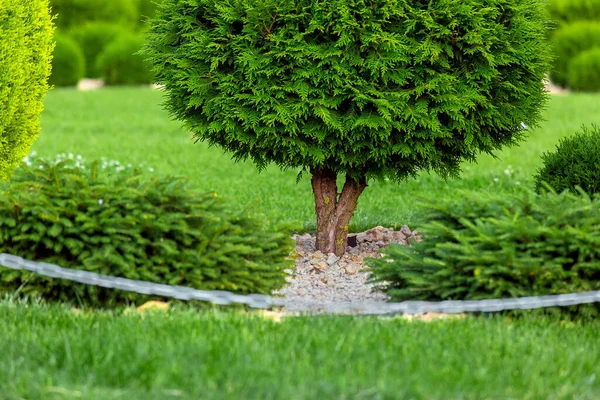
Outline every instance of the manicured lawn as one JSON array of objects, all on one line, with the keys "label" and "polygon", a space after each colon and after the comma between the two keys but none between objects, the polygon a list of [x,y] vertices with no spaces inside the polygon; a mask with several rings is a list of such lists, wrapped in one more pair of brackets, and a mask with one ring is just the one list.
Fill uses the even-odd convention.
[{"label": "manicured lawn", "polygon": [[[315,224],[312,195],[308,175],[299,184],[295,184],[297,171],[282,172],[273,166],[259,175],[251,163],[236,163],[218,149],[201,143],[195,144],[179,122],[170,120],[166,112],[160,108],[162,92],[141,88],[105,89],[95,92],[78,92],[71,90],[54,90],[48,95],[42,121],[43,131],[34,148],[42,156],[53,156],[60,152],[80,154],[89,160],[101,157],[113,158],[125,163],[140,164],[154,168],[156,173],[187,176],[195,185],[207,190],[216,190],[222,195],[235,198],[237,208],[252,204],[275,218],[292,219],[312,230]],[[547,119],[543,126],[533,131],[529,140],[520,147],[507,150],[498,155],[498,160],[488,156],[482,157],[477,165],[466,165],[462,179],[445,182],[438,177],[425,174],[418,179],[399,184],[373,182],[362,197],[351,230],[361,230],[378,225],[399,226],[406,224],[417,228],[421,221],[416,205],[418,196],[435,197],[451,196],[457,188],[463,187],[496,190],[509,190],[519,184],[528,184],[539,165],[541,152],[553,148],[559,138],[574,133],[584,124],[600,123],[600,95],[568,95],[553,97],[546,114]],[[510,178],[503,172],[510,165],[513,171]]]},{"label": "manicured lawn", "polygon": [[[180,308],[165,314],[140,315],[96,311],[76,314],[66,306],[0,301],[0,400],[111,399],[463,399],[600,399],[600,357],[599,322],[572,324],[551,319],[482,317],[426,323],[373,317],[292,317],[280,323],[235,311],[202,311]],[[103,157],[155,169],[155,173],[187,176],[195,186],[235,198],[232,207],[246,207],[250,203],[272,217],[297,221],[307,229],[314,228],[312,198],[308,178],[295,185],[296,171],[281,172],[271,167],[259,175],[250,163],[233,163],[228,156],[203,144],[193,144],[188,134],[160,108],[161,92],[127,88],[87,92],[56,90],[48,95],[42,133],[34,148],[40,155],[54,158],[59,152],[79,154],[90,160]],[[379,225],[418,227],[422,221],[417,206],[419,196],[432,197],[453,196],[460,187],[508,192],[524,185],[530,185],[542,151],[552,148],[559,138],[576,132],[582,124],[600,124],[600,95],[554,96],[546,113],[547,121],[520,147],[501,152],[499,159],[483,156],[477,165],[466,165],[462,179],[445,182],[436,176],[425,175],[399,185],[373,182],[362,199],[352,229],[357,230]]]},{"label": "manicured lawn", "polygon": [[600,342],[597,335],[599,324],[576,325],[530,319],[511,321],[500,318],[476,318],[428,323],[369,317],[306,317],[285,319],[280,323],[238,313],[179,311],[170,314],[126,315],[105,312],[77,315],[65,307],[15,304],[0,302],[0,399],[141,399],[422,399],[596,399],[600,397]]}]

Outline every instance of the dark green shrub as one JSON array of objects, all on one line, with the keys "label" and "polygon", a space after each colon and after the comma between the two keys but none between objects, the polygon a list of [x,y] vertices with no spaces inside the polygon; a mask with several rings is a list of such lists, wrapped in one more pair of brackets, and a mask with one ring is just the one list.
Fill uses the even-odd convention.
[{"label": "dark green shrub", "polygon": [[97,78],[101,77],[101,72],[97,68],[97,60],[102,51],[112,42],[118,38],[128,34],[128,30],[120,25],[103,22],[91,22],[74,28],[68,33],[74,40],[78,42],[83,51],[85,58],[86,69],[85,76],[91,78]]},{"label": "dark green shrub", "polygon": [[[419,230],[423,236],[422,242],[407,246],[390,246],[382,259],[369,259],[374,281],[380,283],[393,301],[414,300],[470,300],[570,293],[600,289],[600,199],[594,200],[569,193],[538,195],[528,190],[516,195],[499,195],[477,192],[462,192],[451,199],[428,201],[424,204],[428,222]],[[571,306],[569,311],[585,315],[600,315],[600,306]]]},{"label": "dark green shrub", "polygon": [[[165,0],[150,28],[146,53],[167,93],[166,106],[175,117],[185,122],[197,138],[232,152],[235,159],[252,159],[260,169],[273,162],[282,168],[295,168],[311,173],[317,213],[317,249],[327,252],[344,253],[348,225],[369,179],[404,180],[422,171],[433,170],[445,175],[457,175],[462,160],[474,160],[480,152],[490,153],[519,141],[526,133],[522,123],[535,127],[547,96],[541,83],[549,67],[546,10],[542,0],[399,1],[395,0],[293,0],[282,2],[251,0]],[[339,174],[347,177],[341,195],[336,184]]]},{"label": "dark green shrub", "polygon": [[539,193],[545,191],[547,184],[553,191],[560,192],[567,190],[577,193],[577,186],[589,194],[600,193],[600,127],[592,127],[592,129],[583,128],[583,132],[566,138],[561,139],[554,152],[547,152],[542,155],[543,165],[535,177],[536,189]]},{"label": "dark green shrub", "polygon": [[43,108],[42,100],[48,89],[47,79],[50,73],[53,29],[47,0],[0,0],[0,181],[7,179],[16,165],[29,153],[32,144],[39,134],[39,116]]},{"label": "dark green shrub", "polygon": [[151,66],[147,63],[142,55],[138,54],[144,44],[144,40],[141,36],[128,35],[119,38],[106,47],[106,48],[100,55],[98,59],[98,69],[101,73],[107,85],[131,85],[148,84],[152,82]]},{"label": "dark green shrub", "polygon": [[56,44],[53,54],[52,63],[52,72],[49,81],[50,84],[57,87],[76,86],[80,80],[84,77],[85,65],[85,60],[83,52],[79,44],[68,36],[57,34],[55,38]]},{"label": "dark green shrub", "polygon": [[[294,248],[289,232],[276,232],[274,226],[248,212],[236,214],[229,211],[225,202],[213,193],[200,193],[187,187],[184,181],[174,178],[146,178],[130,169],[109,173],[98,163],[78,168],[70,161],[62,161],[55,165],[39,161],[18,169],[11,184],[0,197],[0,253],[9,253],[29,259],[57,264],[64,267],[141,280],[210,290],[215,289],[247,293],[267,293],[285,284],[285,270],[295,263],[289,256]],[[140,303],[148,298],[131,293],[93,287],[0,268],[0,292],[14,292],[18,289],[22,294],[94,306],[111,306],[129,302]]]},{"label": "dark green shrub", "polygon": [[600,0],[549,0],[548,7],[550,18],[556,21],[560,25],[576,21],[585,20],[600,20]]},{"label": "dark green shrub", "polygon": [[138,25],[139,18],[138,11],[138,5],[136,1],[128,0],[50,0],[52,8],[53,14],[58,14],[57,19],[57,26],[62,29],[69,29],[78,25],[93,21],[101,21],[109,23],[114,23],[123,25],[133,29]]},{"label": "dark green shrub", "polygon": [[571,60],[569,67],[569,75],[568,84],[570,89],[577,91],[595,92],[600,91],[600,46],[599,46],[583,52]]},{"label": "dark green shrub", "polygon": [[568,85],[569,73],[569,67],[573,58],[585,51],[595,47],[600,47],[600,21],[580,21],[565,26],[555,32],[553,36],[553,42],[555,53],[555,58],[553,68],[550,75],[551,80],[558,85],[565,87]]}]

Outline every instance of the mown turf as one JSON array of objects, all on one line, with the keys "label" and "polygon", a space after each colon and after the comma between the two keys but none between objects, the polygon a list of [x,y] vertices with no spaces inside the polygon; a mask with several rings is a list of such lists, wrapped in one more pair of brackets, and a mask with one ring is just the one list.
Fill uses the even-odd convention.
[{"label": "mown turf", "polygon": [[[61,152],[79,154],[89,159],[105,157],[136,165],[142,163],[147,167],[154,167],[156,173],[188,176],[194,184],[203,189],[216,190],[222,195],[235,198],[234,207],[244,207],[251,204],[275,218],[298,221],[308,229],[315,229],[312,194],[308,177],[295,185],[297,171],[282,172],[273,167],[259,174],[251,163],[235,163],[218,149],[199,143],[195,144],[179,122],[171,121],[160,105],[162,93],[144,88],[123,88],[81,93],[70,89],[52,91],[47,98],[42,120],[43,131],[34,148],[39,154],[51,157]],[[452,196],[455,189],[463,187],[496,190],[510,190],[515,186],[531,184],[531,176],[539,166],[541,152],[553,148],[559,138],[576,132],[582,124],[600,124],[600,95],[576,94],[553,96],[546,113],[547,121],[539,128],[533,131],[529,140],[520,146],[500,153],[497,160],[487,156],[481,157],[477,165],[466,165],[462,179],[445,182],[438,177],[424,174],[418,179],[400,184],[373,182],[362,197],[351,229],[360,230],[379,225],[395,227],[407,224],[414,228],[422,222],[416,204],[418,196],[437,197]],[[513,167],[510,176],[504,172],[508,166]]]},{"label": "mown turf", "polygon": [[0,400],[27,399],[141,399],[436,399],[600,399],[600,342],[597,335],[599,324],[577,325],[529,319],[510,321],[499,318],[476,318],[428,323],[369,317],[306,317],[285,319],[280,323],[239,313],[179,311],[169,314],[125,315],[97,312],[81,316],[64,307],[15,304],[5,301],[0,304]]},{"label": "mown turf", "polygon": [[[600,399],[600,346],[598,322],[571,324],[548,319],[472,318],[426,324],[393,319],[338,317],[291,318],[279,323],[235,312],[176,310],[168,314],[151,314],[145,317],[96,311],[77,315],[66,307],[5,302],[0,302],[0,400],[41,399],[360,399]],[[52,157],[61,152],[84,155],[88,160],[105,157],[154,169],[156,173],[188,176],[194,185],[234,198],[232,207],[244,207],[251,203],[272,217],[298,221],[308,229],[314,228],[310,182],[305,178],[296,186],[296,171],[281,172],[273,167],[259,174],[251,164],[234,163],[217,149],[192,143],[188,134],[160,108],[161,92],[127,88],[87,92],[56,90],[49,94],[42,122],[43,132],[34,149],[43,156]],[[553,96],[544,125],[533,131],[529,142],[501,153],[498,160],[483,156],[477,165],[466,165],[462,179],[445,182],[430,174],[400,185],[373,182],[362,199],[352,228],[358,230],[381,224],[391,226],[406,224],[416,227],[423,221],[418,212],[416,197],[453,196],[457,188],[476,188],[507,192],[532,183],[531,176],[539,165],[539,153],[553,147],[560,137],[576,132],[582,124],[600,123],[600,95]]]}]

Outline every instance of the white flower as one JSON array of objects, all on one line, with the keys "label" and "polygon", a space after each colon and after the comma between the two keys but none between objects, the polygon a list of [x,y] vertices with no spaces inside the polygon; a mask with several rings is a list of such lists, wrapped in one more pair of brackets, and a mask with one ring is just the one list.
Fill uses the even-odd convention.
[{"label": "white flower", "polygon": [[154,172],[154,168],[149,168],[150,173],[151,172]]},{"label": "white flower", "polygon": [[103,205],[104,202],[103,199],[99,199],[98,202],[99,205]]},{"label": "white flower", "polygon": [[74,155],[71,153],[69,153],[68,156],[69,159],[73,159]]},{"label": "white flower", "polygon": [[500,180],[497,178],[493,178],[494,183],[495,182],[498,182]]}]

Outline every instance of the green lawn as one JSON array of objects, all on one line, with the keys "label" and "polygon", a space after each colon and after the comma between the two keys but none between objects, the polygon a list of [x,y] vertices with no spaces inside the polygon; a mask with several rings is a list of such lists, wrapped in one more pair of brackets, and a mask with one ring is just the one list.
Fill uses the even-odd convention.
[{"label": "green lawn", "polygon": [[[235,198],[237,207],[253,204],[273,217],[298,221],[310,229],[314,229],[313,202],[308,176],[295,185],[297,171],[282,172],[274,167],[260,173],[249,163],[236,163],[218,149],[200,143],[195,144],[179,122],[172,121],[160,107],[162,92],[141,88],[126,88],[87,92],[79,92],[71,90],[54,90],[48,95],[42,121],[43,131],[34,148],[42,156],[53,156],[60,152],[79,154],[88,159],[103,157],[112,158],[125,163],[140,164],[154,168],[157,173],[187,176],[195,185],[207,190],[216,190],[222,195]],[[600,95],[553,96],[546,114],[547,120],[542,127],[533,131],[528,142],[517,148],[509,149],[498,155],[499,159],[486,156],[481,158],[478,165],[466,165],[462,179],[445,182],[436,176],[425,175],[400,185],[373,182],[362,197],[351,229],[360,231],[377,225],[398,226],[406,224],[416,228],[421,221],[415,205],[418,196],[447,197],[460,187],[508,190],[518,184],[528,184],[539,165],[541,152],[553,148],[559,138],[574,133],[584,124],[600,123]],[[504,172],[509,165],[514,169],[510,179]]]},{"label": "green lawn", "polygon": [[[180,308],[165,314],[136,315],[95,311],[77,315],[65,306],[15,303],[7,300],[0,302],[0,400],[115,399],[439,399],[600,399],[600,321],[574,324],[545,319],[471,318],[427,323],[370,317],[293,317],[279,323],[234,311],[200,311]],[[301,222],[308,230],[314,226],[310,186],[307,178],[295,185],[296,171],[281,172],[272,167],[259,175],[251,164],[236,164],[218,150],[190,142],[189,135],[160,108],[161,93],[147,89],[112,89],[95,92],[53,91],[48,96],[42,122],[43,131],[34,148],[41,156],[53,157],[60,152],[79,154],[89,160],[104,157],[155,169],[155,173],[188,176],[195,186],[235,198],[234,207],[244,207],[252,203],[273,218],[283,218]],[[522,185],[530,185],[542,151],[551,149],[559,138],[576,132],[582,124],[600,124],[600,95],[553,96],[544,125],[533,131],[529,142],[499,154],[499,159],[483,156],[478,165],[466,165],[463,179],[445,182],[429,174],[400,185],[373,183],[363,197],[352,229],[362,229],[380,224],[394,226],[406,224],[416,227],[422,222],[417,210],[418,197],[452,196],[457,188],[479,188],[507,192]],[[512,165],[510,176],[503,171]]]},{"label": "green lawn", "polygon": [[428,323],[370,317],[301,317],[285,319],[279,323],[253,316],[213,311],[203,313],[181,310],[168,315],[150,314],[145,317],[102,312],[79,316],[64,307],[30,306],[0,301],[0,400],[98,399],[155,400],[172,399],[441,399],[600,399],[600,344],[597,324],[578,325],[562,324],[556,321],[527,319],[512,321],[500,318],[476,318]]}]

